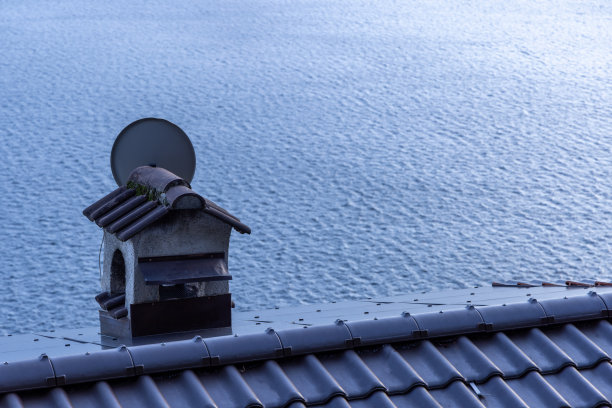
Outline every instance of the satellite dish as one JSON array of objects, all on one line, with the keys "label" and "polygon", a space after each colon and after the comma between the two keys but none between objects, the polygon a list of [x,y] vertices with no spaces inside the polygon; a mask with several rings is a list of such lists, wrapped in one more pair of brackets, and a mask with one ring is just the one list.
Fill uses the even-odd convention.
[{"label": "satellite dish", "polygon": [[146,165],[163,168],[177,175],[190,183],[194,175],[196,163],[195,152],[189,138],[178,126],[164,119],[146,118],[135,121],[123,129],[117,137],[113,145],[110,159],[113,176],[118,185],[122,186],[126,184],[130,174],[135,168]]}]

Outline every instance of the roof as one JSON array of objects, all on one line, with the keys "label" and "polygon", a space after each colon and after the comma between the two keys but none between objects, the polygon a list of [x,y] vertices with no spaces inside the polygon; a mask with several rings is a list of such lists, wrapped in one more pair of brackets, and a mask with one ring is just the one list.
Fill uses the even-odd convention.
[{"label": "roof", "polygon": [[[372,312],[374,319],[340,319],[332,324],[313,324],[301,329],[279,324],[280,329],[252,330],[264,320],[282,316],[282,309],[259,315],[244,334],[125,346],[82,354],[67,354],[10,362],[0,366],[0,391],[9,393],[0,398],[0,406],[39,406],[144,407],[191,406],[214,407],[301,406],[352,407],[526,406],[585,407],[609,406],[612,398],[612,326],[609,320],[612,312],[612,288],[568,289],[564,288],[490,288],[486,291],[471,290],[473,304],[459,308],[451,304],[466,293],[457,291],[436,297],[447,301],[446,307],[423,313],[423,308],[431,310],[435,296],[408,295],[384,302],[365,301],[357,311],[357,303],[335,305],[327,310],[318,309],[310,315],[301,310],[302,324],[324,314],[353,315],[380,308],[381,312]],[[237,321],[252,319],[253,312],[244,312]],[[486,301],[487,296],[506,303],[494,305]],[[398,313],[399,308],[411,310],[414,304],[416,313]]]},{"label": "roof", "polygon": [[163,168],[143,166],[135,169],[130,175],[126,186],[121,186],[85,209],[83,213],[89,220],[94,222],[108,232],[116,235],[119,240],[125,241],[137,234],[163,217],[172,210],[197,208],[231,226],[238,232],[251,234],[250,228],[226,210],[209,200],[194,192],[187,181]]}]

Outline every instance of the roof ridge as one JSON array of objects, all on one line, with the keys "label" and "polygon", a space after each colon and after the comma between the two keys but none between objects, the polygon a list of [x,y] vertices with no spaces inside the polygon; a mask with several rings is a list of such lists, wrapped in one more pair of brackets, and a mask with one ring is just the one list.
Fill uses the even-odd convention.
[{"label": "roof ridge", "polygon": [[349,349],[362,346],[377,346],[382,344],[421,340],[477,333],[489,333],[607,318],[611,316],[612,293],[600,294],[592,291],[585,295],[545,300],[540,302],[532,298],[526,302],[489,306],[468,306],[462,309],[412,315],[405,313],[396,317],[356,321],[337,320],[331,324],[295,329],[276,330],[269,328],[263,333],[205,338],[197,336],[190,340],[145,345],[129,346],[78,355],[51,357],[44,355],[36,359],[0,364],[0,393],[4,392],[51,387],[59,385],[96,381],[160,372],[242,363],[315,353]]}]

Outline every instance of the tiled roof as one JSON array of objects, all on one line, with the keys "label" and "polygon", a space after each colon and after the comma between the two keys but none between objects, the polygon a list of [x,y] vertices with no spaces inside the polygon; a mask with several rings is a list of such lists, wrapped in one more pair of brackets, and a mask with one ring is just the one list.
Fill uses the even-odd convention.
[{"label": "tiled roof", "polygon": [[172,210],[182,208],[187,202],[190,209],[196,207],[230,225],[239,232],[250,234],[251,230],[237,218],[224,209],[194,192],[187,181],[162,168],[143,166],[135,169],[130,176],[127,185],[118,188],[85,209],[83,213],[89,220],[94,222],[108,232],[116,235],[121,241],[125,241],[160,219]]},{"label": "tiled roof", "polygon": [[339,321],[334,324],[237,336],[228,336],[127,347],[79,355],[38,359],[0,365],[0,392],[10,392],[0,398],[0,406],[172,407],[285,407],[321,406],[328,407],[525,407],[586,407],[609,406],[612,398],[612,325],[609,320],[612,310],[612,292],[584,295],[495,306],[471,307],[443,312],[399,316],[375,320]]}]

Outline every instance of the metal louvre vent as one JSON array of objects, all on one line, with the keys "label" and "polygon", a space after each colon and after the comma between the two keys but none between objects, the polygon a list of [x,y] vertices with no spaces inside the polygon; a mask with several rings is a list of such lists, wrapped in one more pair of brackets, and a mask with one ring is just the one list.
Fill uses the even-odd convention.
[{"label": "metal louvre vent", "polygon": [[181,256],[161,257],[139,258],[139,265],[145,281],[146,285],[173,285],[185,283],[196,282],[231,280],[232,278],[228,271],[227,264],[223,253],[215,253],[211,254],[205,254]]}]

